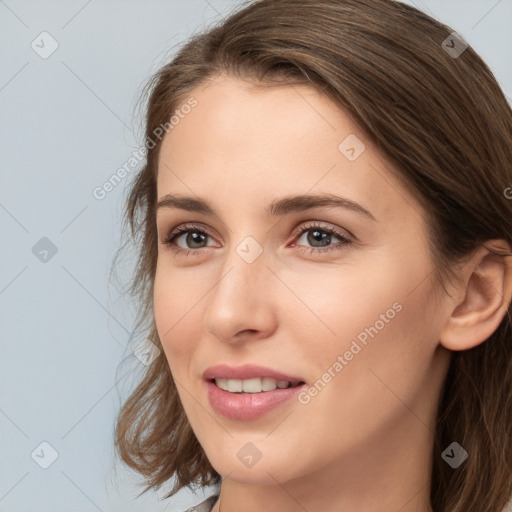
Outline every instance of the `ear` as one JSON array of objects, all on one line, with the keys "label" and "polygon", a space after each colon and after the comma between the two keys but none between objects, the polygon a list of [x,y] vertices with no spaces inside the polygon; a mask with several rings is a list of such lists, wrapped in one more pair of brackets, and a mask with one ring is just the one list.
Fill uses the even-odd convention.
[{"label": "ear", "polygon": [[489,338],[499,326],[507,311],[511,301],[512,289],[512,277],[511,248],[505,240],[489,240],[483,244],[465,264],[459,275],[460,279],[452,311],[440,334],[440,342],[443,347],[455,351],[467,350],[480,344]]}]

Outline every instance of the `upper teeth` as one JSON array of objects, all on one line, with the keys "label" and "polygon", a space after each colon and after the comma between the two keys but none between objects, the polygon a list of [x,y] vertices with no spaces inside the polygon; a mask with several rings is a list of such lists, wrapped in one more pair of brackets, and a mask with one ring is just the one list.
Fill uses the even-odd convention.
[{"label": "upper teeth", "polygon": [[255,378],[242,380],[236,379],[214,379],[217,386],[226,391],[233,392],[237,392],[258,393],[264,391],[271,391],[277,388],[286,388],[294,384],[288,381],[278,381],[271,378],[266,377],[262,378]]}]

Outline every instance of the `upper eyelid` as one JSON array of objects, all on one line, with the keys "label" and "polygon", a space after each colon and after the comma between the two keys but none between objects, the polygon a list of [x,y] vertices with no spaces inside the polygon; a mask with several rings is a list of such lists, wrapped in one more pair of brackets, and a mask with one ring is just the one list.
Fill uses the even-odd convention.
[{"label": "upper eyelid", "polygon": [[300,224],[295,228],[293,229],[292,233],[296,236],[302,235],[303,233],[314,229],[318,229],[320,231],[332,232],[333,236],[338,236],[344,239],[354,240],[355,238],[348,230],[340,227],[329,224],[323,225],[322,221],[307,221]]},{"label": "upper eyelid", "polygon": [[[324,221],[312,220],[308,221],[303,221],[291,230],[294,237],[300,236],[304,233],[315,228],[319,230],[332,231],[334,235],[352,241],[356,239],[354,235],[348,230],[331,224]],[[187,232],[192,232],[195,230],[199,232],[204,232],[208,237],[215,238],[209,229],[203,226],[201,222],[185,222],[175,226],[164,233],[164,239],[173,237],[175,240]]]}]

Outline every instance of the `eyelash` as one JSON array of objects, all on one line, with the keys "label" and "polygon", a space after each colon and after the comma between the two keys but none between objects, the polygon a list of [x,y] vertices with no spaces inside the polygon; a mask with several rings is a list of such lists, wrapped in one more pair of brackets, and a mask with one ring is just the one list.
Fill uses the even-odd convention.
[{"label": "eyelash", "polygon": [[[213,238],[207,231],[194,225],[184,224],[170,232],[164,239],[162,243],[167,246],[178,255],[183,257],[194,256],[202,252],[206,248],[190,249],[184,249],[175,245],[174,241],[181,236],[193,232]],[[325,227],[315,223],[311,223],[302,227],[299,233],[294,237],[300,238],[303,234],[314,230],[323,232],[337,237],[342,241],[338,244],[322,248],[300,246],[296,245],[300,251],[305,251],[309,253],[324,253],[333,250],[340,250],[352,242],[349,238],[340,232],[332,228]]]}]

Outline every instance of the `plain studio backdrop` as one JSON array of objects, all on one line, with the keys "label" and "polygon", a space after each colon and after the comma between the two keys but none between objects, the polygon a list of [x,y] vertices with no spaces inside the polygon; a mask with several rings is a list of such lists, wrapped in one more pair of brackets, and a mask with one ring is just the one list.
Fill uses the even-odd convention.
[{"label": "plain studio backdrop", "polygon": [[[227,14],[237,2],[223,0],[99,1],[0,1],[0,128],[1,152],[0,223],[2,235],[0,269],[0,512],[69,512],[182,510],[202,500],[211,490],[193,494],[185,490],[171,500],[161,501],[161,493],[150,492],[138,498],[137,476],[121,467],[113,473],[112,431],[121,396],[125,397],[144,365],[133,352],[136,345],[129,339],[133,326],[133,308],[109,277],[110,266],[119,242],[122,200],[136,168],[125,165],[126,177],[116,186],[103,185],[137,152],[142,140],[142,124],[133,107],[147,78],[172,56],[176,44]],[[454,28],[488,63],[508,98],[512,97],[512,6],[511,0],[417,0],[408,2]],[[128,361],[121,370],[117,371],[122,360]]]}]

